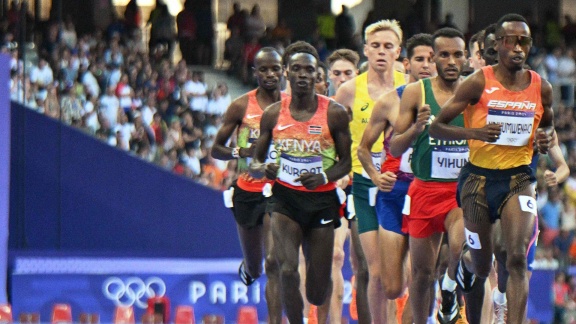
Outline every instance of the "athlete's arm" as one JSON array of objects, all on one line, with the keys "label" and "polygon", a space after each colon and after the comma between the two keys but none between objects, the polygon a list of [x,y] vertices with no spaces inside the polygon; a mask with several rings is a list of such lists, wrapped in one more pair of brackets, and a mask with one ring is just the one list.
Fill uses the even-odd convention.
[{"label": "athlete's arm", "polygon": [[389,112],[399,105],[400,101],[396,89],[384,94],[375,102],[371,116],[363,134],[362,139],[358,148],[358,157],[364,169],[378,188],[383,191],[390,191],[394,185],[396,180],[396,175],[392,172],[388,171],[384,173],[380,173],[375,167],[372,160],[371,149],[373,145],[382,133],[384,133],[388,125]]},{"label": "athlete's arm", "polygon": [[281,106],[280,101],[269,106],[263,113],[260,124],[260,136],[254,145],[253,159],[249,166],[249,172],[252,177],[260,179],[266,175],[268,178],[275,179],[275,173],[274,175],[269,172],[265,162],[270,143],[272,141],[273,129],[276,125]]},{"label": "athlete's arm", "polygon": [[398,115],[394,124],[394,134],[390,142],[390,154],[397,157],[403,154],[412,144],[419,134],[423,131],[430,116],[430,109],[428,105],[420,106],[422,99],[420,84],[416,82],[406,86],[401,100]]},{"label": "athlete's arm", "polygon": [[350,121],[352,118],[352,107],[354,102],[355,96],[355,78],[347,81],[340,86],[335,95],[334,100],[338,103],[342,105],[348,113]]},{"label": "athlete's arm", "polygon": [[542,80],[541,85],[541,99],[544,110],[537,130],[536,131],[536,142],[539,152],[543,154],[546,154],[551,146],[552,136],[553,131],[554,133],[554,126],[553,122],[554,114],[552,108],[552,88],[549,82],[545,80]]},{"label": "athlete's arm", "polygon": [[[243,96],[233,101],[227,109],[223,117],[223,123],[216,136],[212,151],[212,157],[221,160],[228,160],[233,159],[232,153],[233,149],[226,146],[226,144],[238,126],[241,125],[247,106],[247,96]],[[240,157],[246,157],[251,155],[251,149],[245,148],[240,148],[239,153]]]},{"label": "athlete's arm", "polygon": [[429,131],[430,136],[435,138],[449,140],[475,139],[487,142],[495,142],[501,132],[501,124],[488,124],[481,128],[468,128],[451,125],[449,123],[466,109],[468,105],[477,103],[484,91],[485,81],[483,72],[480,69],[479,72],[474,73],[462,82],[457,89],[454,96],[445,103],[440,112],[430,126]]},{"label": "athlete's arm", "polygon": [[561,150],[558,143],[558,138],[556,132],[557,131],[553,131],[552,138],[551,147],[549,148],[548,155],[556,169],[555,173],[547,169],[544,174],[545,180],[548,186],[554,186],[565,181],[568,177],[570,173],[569,168],[565,160]]}]

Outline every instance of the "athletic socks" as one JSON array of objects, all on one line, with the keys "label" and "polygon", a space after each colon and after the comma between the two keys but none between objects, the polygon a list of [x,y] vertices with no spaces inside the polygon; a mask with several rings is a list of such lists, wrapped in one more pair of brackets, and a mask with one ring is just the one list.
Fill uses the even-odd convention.
[{"label": "athletic socks", "polygon": [[442,285],[442,290],[454,291],[455,290],[457,285],[456,281],[453,280],[449,278],[448,274],[446,273],[443,278]]},{"label": "athletic socks", "polygon": [[494,302],[499,304],[502,305],[507,303],[506,294],[501,292],[500,292],[498,288],[495,288],[493,294],[493,300]]}]

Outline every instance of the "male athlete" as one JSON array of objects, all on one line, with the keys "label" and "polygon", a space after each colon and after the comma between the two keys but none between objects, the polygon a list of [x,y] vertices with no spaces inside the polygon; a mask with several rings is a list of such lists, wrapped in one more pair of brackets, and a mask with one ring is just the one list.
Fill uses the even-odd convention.
[{"label": "male athlete", "polygon": [[[442,323],[454,323],[460,319],[454,275],[463,240],[463,227],[462,212],[456,201],[456,182],[461,168],[468,159],[468,149],[465,141],[441,141],[431,136],[428,132],[430,121],[440,113],[440,108],[452,95],[461,82],[460,75],[466,59],[465,42],[462,33],[452,28],[442,28],[433,35],[434,57],[438,76],[407,85],[400,103],[400,109],[390,146],[392,156],[401,156],[412,144],[413,150],[411,163],[414,179],[409,188],[404,207],[403,231],[409,234],[410,255],[412,264],[412,280],[409,288],[412,311],[415,323],[427,323],[430,310],[422,305],[430,305],[430,288],[434,283],[435,268],[443,233],[447,232],[450,259],[448,269],[441,284],[442,294],[442,304],[437,319]],[[455,122],[464,125],[461,117]]]},{"label": "male athlete", "polygon": [[[329,98],[315,94],[315,86],[318,76],[318,55],[312,45],[302,42],[300,48],[288,58],[288,79],[293,95],[267,108],[262,117],[259,137],[254,153],[255,161],[250,165],[251,174],[256,177],[266,177],[276,180],[273,186],[273,203],[271,224],[274,240],[274,254],[280,270],[282,302],[290,323],[303,323],[303,300],[299,290],[298,257],[300,245],[303,249],[306,262],[306,297],[313,305],[322,305],[330,295],[332,287],[331,278],[331,263],[333,251],[334,229],[340,225],[339,212],[341,204],[336,193],[336,181],[346,175],[351,168],[350,149],[351,142],[347,114],[344,108]],[[264,164],[268,147],[273,142],[278,152],[278,162]]]},{"label": "male athlete", "polygon": [[[267,277],[266,292],[268,310],[271,323],[280,323],[282,315],[281,305],[279,300],[278,269],[272,254],[272,236],[269,227],[269,218],[266,214],[266,205],[268,200],[262,193],[264,186],[273,181],[255,179],[248,174],[248,165],[253,148],[252,144],[256,141],[259,135],[260,121],[265,107],[281,100],[280,82],[283,71],[281,55],[274,48],[264,47],[255,56],[254,76],[258,83],[258,88],[247,93],[234,100],[225,113],[222,126],[216,136],[212,152],[212,157],[223,160],[238,159],[238,179],[232,187],[232,210],[237,223],[237,228],[244,259],[239,268],[240,277],[244,284],[251,285],[262,273],[263,246],[266,251],[266,260],[265,264]],[[226,146],[231,137],[237,131],[236,147]]]},{"label": "male athlete", "polygon": [[[458,266],[457,281],[464,291],[470,291],[482,285],[492,266],[492,258],[494,233],[493,224],[500,218],[502,247],[506,254],[506,268],[509,273],[506,292],[509,323],[522,323],[525,315],[528,290],[527,253],[534,236],[534,223],[537,209],[533,184],[535,178],[529,165],[532,159],[534,136],[541,153],[547,152],[553,130],[552,91],[551,85],[534,72],[526,69],[524,65],[532,43],[529,26],[524,17],[514,14],[507,14],[500,19],[496,25],[494,50],[498,52],[498,63],[494,66],[488,66],[475,73],[463,82],[453,98],[444,105],[441,113],[432,124],[429,133],[447,140],[468,140],[470,151],[470,161],[463,169],[458,183],[459,200],[464,212],[466,241],[467,245]],[[455,118],[459,118],[463,112],[466,123],[465,127],[447,124]]]},{"label": "male athlete", "polygon": [[[358,148],[358,157],[368,175],[379,190],[376,199],[376,212],[379,223],[378,235],[381,270],[380,274],[386,298],[391,299],[396,299],[404,294],[408,279],[408,239],[406,233],[402,232],[402,210],[406,194],[413,177],[410,165],[411,149],[407,150],[400,159],[389,155],[389,142],[393,132],[392,128],[396,122],[401,98],[405,86],[401,86],[381,96],[376,102],[373,111]],[[407,61],[406,68],[409,72],[410,81],[412,82],[435,75],[436,71],[433,59],[432,36],[428,34],[417,34],[406,41]],[[386,157],[379,171],[372,163],[371,152],[372,147],[376,141],[384,132],[385,136],[384,146],[386,153]]]},{"label": "male athlete", "polygon": [[486,63],[483,57],[484,47],[483,49],[481,41],[484,37],[484,30],[478,32],[471,37],[469,41],[469,64],[471,68],[475,71],[485,66]]},{"label": "male athlete", "polygon": [[[366,27],[364,53],[368,61],[368,70],[350,81],[343,84],[336,93],[335,100],[347,108],[351,115],[350,128],[352,136],[352,162],[353,180],[352,191],[354,208],[358,219],[358,227],[362,248],[367,260],[369,269],[368,292],[368,301],[373,323],[386,323],[388,301],[385,296],[380,274],[380,262],[378,234],[379,225],[374,207],[375,203],[370,204],[369,194],[370,190],[376,191],[377,189],[357,158],[357,149],[373,109],[374,103],[381,95],[405,83],[405,75],[394,70],[394,64],[400,53],[400,47],[402,40],[402,31],[397,21],[393,20],[381,20]],[[381,164],[383,144],[383,136],[379,137],[371,151],[372,159],[378,170]],[[357,278],[357,285],[366,285]]]}]

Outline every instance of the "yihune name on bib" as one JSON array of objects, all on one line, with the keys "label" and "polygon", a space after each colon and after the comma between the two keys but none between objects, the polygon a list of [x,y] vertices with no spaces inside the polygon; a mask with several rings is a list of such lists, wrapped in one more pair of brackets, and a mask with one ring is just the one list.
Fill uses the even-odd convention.
[{"label": "yihune name on bib", "polygon": [[306,173],[320,174],[323,170],[322,161],[322,157],[320,156],[302,157],[292,156],[285,153],[282,153],[280,157],[280,162],[279,179],[294,186],[301,186],[303,185],[299,182],[294,181],[303,174]]},{"label": "yihune name on bib", "polygon": [[468,147],[454,146],[435,146],[432,153],[431,177],[439,179],[457,179],[461,169],[469,160],[469,152]]},{"label": "yihune name on bib", "polygon": [[500,124],[502,127],[499,139],[492,144],[498,145],[519,146],[528,145],[532,132],[534,120],[534,112],[530,111],[519,111],[507,110],[489,109],[486,121],[489,124]]}]

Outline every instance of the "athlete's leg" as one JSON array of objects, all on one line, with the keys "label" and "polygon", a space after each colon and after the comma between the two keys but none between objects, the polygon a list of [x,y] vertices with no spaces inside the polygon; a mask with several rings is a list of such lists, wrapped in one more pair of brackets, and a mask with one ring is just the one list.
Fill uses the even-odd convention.
[{"label": "athlete's leg", "polygon": [[385,297],[384,291],[380,277],[380,269],[381,265],[380,258],[380,254],[379,250],[381,246],[378,240],[379,235],[379,231],[384,229],[378,228],[379,229],[366,232],[360,234],[360,239],[363,251],[367,261],[369,278],[368,283],[368,301],[372,318],[375,323],[385,323],[387,316],[387,305],[388,301]]},{"label": "athlete's leg", "polygon": [[303,233],[299,224],[287,216],[277,212],[272,213],[271,225],[273,234],[275,257],[278,263],[279,269],[281,287],[282,303],[290,323],[303,323],[303,300],[299,290],[300,278],[298,272],[298,256],[299,250],[303,237]]},{"label": "athlete's leg", "polygon": [[253,227],[247,227],[237,224],[237,229],[241,247],[244,258],[244,269],[254,280],[261,276],[263,269],[262,265],[263,253],[263,244],[266,233],[261,224]]},{"label": "athlete's leg", "polygon": [[310,313],[310,304],[306,298],[306,289],[305,285],[306,281],[306,264],[304,256],[302,249],[300,246],[299,251],[299,257],[298,270],[300,278],[300,281],[299,288],[303,301],[303,311],[304,317],[308,317]]},{"label": "athlete's leg", "polygon": [[404,294],[407,282],[407,274],[405,273],[408,251],[408,237],[391,231],[388,231],[380,227],[378,232],[379,236],[378,240],[380,254],[381,270],[380,276],[384,289],[385,297],[389,299],[396,299]]},{"label": "athlete's leg", "polygon": [[344,279],[342,273],[345,258],[344,245],[348,232],[348,222],[345,218],[341,218],[341,226],[335,230],[334,244],[334,248],[332,262],[332,280],[333,284],[332,293],[329,301],[318,307],[318,323],[325,323],[330,314],[330,324],[337,324],[341,322],[343,302],[344,286]]},{"label": "athlete's leg", "polygon": [[312,228],[304,232],[302,247],[306,261],[306,294],[309,302],[317,306],[321,305],[328,300],[332,289],[331,271],[332,267],[331,263],[334,245],[334,228],[327,225],[327,227]]},{"label": "athlete's leg", "polygon": [[263,229],[266,234],[265,237],[265,247],[266,251],[265,268],[267,278],[266,289],[266,299],[269,317],[269,323],[274,324],[281,323],[282,319],[282,310],[279,277],[278,264],[273,254],[273,250],[274,246],[273,241],[272,232],[270,228],[271,219],[268,213],[264,217]]},{"label": "athlete's leg", "polygon": [[357,296],[356,299],[357,303],[358,323],[361,324],[368,324],[372,323],[372,319],[368,301],[368,282],[369,278],[367,261],[362,248],[358,230],[358,223],[356,219],[350,220],[350,235],[351,239],[350,244],[351,254],[351,262],[353,265],[353,269],[356,269],[355,276]]},{"label": "athlete's leg", "polygon": [[428,308],[422,305],[430,305],[430,287],[434,284],[435,274],[435,269],[437,258],[442,237],[442,233],[434,233],[426,238],[421,238],[409,237],[410,250],[409,248],[412,265],[412,280],[410,285],[411,307],[415,324],[423,324],[427,322],[428,316]]},{"label": "athlete's leg", "polygon": [[528,247],[533,234],[534,226],[534,216],[536,212],[536,203],[534,197],[534,191],[530,185],[513,196],[504,204],[501,215],[502,242],[506,252],[506,268],[509,273],[509,277],[506,292],[508,308],[508,321],[512,323],[519,323],[524,320],[528,291],[527,260],[526,256]]}]

